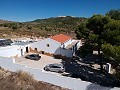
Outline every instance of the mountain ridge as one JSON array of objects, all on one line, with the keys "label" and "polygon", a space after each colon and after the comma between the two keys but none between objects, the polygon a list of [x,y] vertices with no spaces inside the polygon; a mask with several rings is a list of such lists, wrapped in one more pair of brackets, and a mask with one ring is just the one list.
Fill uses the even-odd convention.
[{"label": "mountain ridge", "polygon": [[40,36],[44,37],[48,36],[46,35],[49,34],[53,35],[61,33],[66,34],[73,36],[75,36],[75,33],[74,32],[78,26],[79,26],[81,22],[83,22],[87,20],[87,18],[81,17],[63,16],[65,17],[54,17],[42,19],[37,19],[32,21],[26,22],[18,22],[3,20],[1,20],[0,24],[0,28],[1,36],[4,32],[4,35],[6,30],[8,31],[9,29],[9,33],[12,32],[12,34],[20,35],[21,37],[21,35],[30,36],[35,36],[40,37]]}]

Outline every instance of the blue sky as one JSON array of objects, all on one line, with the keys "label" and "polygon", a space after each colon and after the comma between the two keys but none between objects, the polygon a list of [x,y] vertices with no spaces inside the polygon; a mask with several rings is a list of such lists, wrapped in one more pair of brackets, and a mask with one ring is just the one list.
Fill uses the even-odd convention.
[{"label": "blue sky", "polygon": [[28,21],[34,20],[40,18],[40,19],[45,18],[61,16],[67,16],[65,15],[80,17],[90,17],[94,14],[104,14],[110,10],[113,9],[120,9],[120,0],[0,0],[0,19],[15,21],[21,21],[19,22]]}]

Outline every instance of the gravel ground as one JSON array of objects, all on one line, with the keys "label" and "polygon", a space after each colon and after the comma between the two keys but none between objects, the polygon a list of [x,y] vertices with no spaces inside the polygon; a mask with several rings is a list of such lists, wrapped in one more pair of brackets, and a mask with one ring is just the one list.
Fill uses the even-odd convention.
[{"label": "gravel ground", "polygon": [[15,60],[16,64],[26,65],[28,67],[37,68],[41,70],[43,70],[44,66],[48,65],[46,64],[56,63],[60,63],[63,61],[60,59],[55,59],[52,57],[41,54],[40,53],[41,59],[38,61],[36,61],[24,58],[24,56],[22,57],[20,57]]}]

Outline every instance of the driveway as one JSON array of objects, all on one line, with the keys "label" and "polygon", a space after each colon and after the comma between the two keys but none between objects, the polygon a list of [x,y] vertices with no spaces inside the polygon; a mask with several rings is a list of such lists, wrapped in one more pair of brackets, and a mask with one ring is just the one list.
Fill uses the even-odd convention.
[{"label": "driveway", "polygon": [[34,68],[38,69],[43,70],[44,66],[46,66],[48,64],[56,63],[60,63],[63,61],[60,59],[56,59],[52,57],[41,54],[40,53],[41,59],[37,61],[36,61],[24,58],[24,56],[20,57],[15,60],[15,63],[18,64],[25,65],[25,66]]},{"label": "driveway", "polygon": [[31,59],[26,59],[23,57],[18,58],[16,61],[17,64],[24,65],[27,67],[32,67],[30,68],[38,69],[43,72],[46,73],[56,75],[61,75],[61,74],[53,72],[48,72],[43,70],[44,66],[51,63],[62,63],[65,67],[67,73],[74,73],[78,75],[79,75],[80,79],[84,81],[88,81],[91,82],[96,83],[103,86],[111,86],[113,87],[118,86],[118,80],[116,79],[111,75],[107,73],[102,74],[99,70],[91,69],[93,68],[83,65],[82,65],[75,61],[76,62],[70,62],[70,63],[62,61],[61,59],[55,59],[52,57],[44,55],[41,54],[41,59],[39,61],[29,60]]},{"label": "driveway", "polygon": [[[82,90],[80,89],[85,90],[120,90],[120,88],[117,88],[105,87],[91,83],[89,82],[79,80],[81,79],[76,79],[68,77],[60,76],[61,75],[50,74],[49,72],[49,74],[45,72],[40,71],[42,70],[36,69],[25,67],[21,65],[15,64],[11,62],[9,62],[13,60],[9,58],[0,58],[0,66],[5,69],[8,70],[15,72],[15,71],[22,70],[29,73],[33,75],[35,79],[46,82],[59,86],[66,88],[69,88],[71,90]],[[23,62],[22,56],[21,59],[22,61],[20,62]]]}]

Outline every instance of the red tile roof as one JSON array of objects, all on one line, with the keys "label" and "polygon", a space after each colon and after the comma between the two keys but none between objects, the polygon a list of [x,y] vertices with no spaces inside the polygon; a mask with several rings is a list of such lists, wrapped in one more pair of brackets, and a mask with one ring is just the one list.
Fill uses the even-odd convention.
[{"label": "red tile roof", "polygon": [[72,38],[71,37],[63,34],[58,34],[60,35],[56,35],[50,38],[54,40],[55,40],[61,43],[63,43],[68,40]]}]

